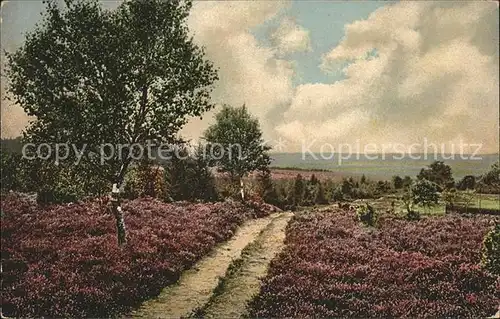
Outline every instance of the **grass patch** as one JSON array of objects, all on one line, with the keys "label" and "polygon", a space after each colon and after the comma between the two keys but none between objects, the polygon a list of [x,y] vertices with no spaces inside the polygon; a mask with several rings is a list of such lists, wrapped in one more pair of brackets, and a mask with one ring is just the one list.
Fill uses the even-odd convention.
[{"label": "grass patch", "polygon": [[[393,209],[396,216],[404,217],[406,214],[406,208],[403,202],[399,199],[392,196],[387,196],[377,199],[370,199],[359,201],[354,202],[354,204],[367,203],[373,207],[377,211],[381,213],[389,212]],[[445,203],[440,203],[430,207],[424,207],[420,205],[414,205],[413,210],[417,211],[423,216],[431,216],[436,217],[445,215]],[[394,207],[391,205],[394,201]]]},{"label": "grass patch", "polygon": [[500,201],[497,197],[497,199],[485,198],[476,198],[470,203],[470,207],[478,208],[491,209],[495,209],[500,210]]}]

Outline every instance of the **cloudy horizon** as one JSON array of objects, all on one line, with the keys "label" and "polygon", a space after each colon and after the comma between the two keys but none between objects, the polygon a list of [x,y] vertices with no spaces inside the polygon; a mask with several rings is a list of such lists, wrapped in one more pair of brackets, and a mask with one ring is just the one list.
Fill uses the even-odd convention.
[{"label": "cloudy horizon", "polygon": [[[394,143],[409,145],[427,140],[439,144],[482,144],[480,153],[497,153],[499,141],[498,127],[499,115],[499,101],[498,2],[328,2],[288,1],[200,1],[194,4],[188,23],[196,42],[206,48],[207,57],[219,68],[219,78],[212,97],[217,104],[246,105],[251,113],[259,119],[266,140],[282,141],[286,152],[300,151],[305,141],[314,141],[317,146],[327,143],[333,145],[362,143],[380,145]],[[2,5],[2,49],[11,52],[21,45],[26,32],[32,30],[44,8],[42,2],[4,1]],[[2,100],[2,138],[18,136],[29,120],[20,107]],[[212,121],[216,109],[205,114],[202,120],[192,119],[180,133],[195,141]],[[117,1],[103,3],[108,8],[116,7]],[[6,82],[2,77],[2,99]]]}]

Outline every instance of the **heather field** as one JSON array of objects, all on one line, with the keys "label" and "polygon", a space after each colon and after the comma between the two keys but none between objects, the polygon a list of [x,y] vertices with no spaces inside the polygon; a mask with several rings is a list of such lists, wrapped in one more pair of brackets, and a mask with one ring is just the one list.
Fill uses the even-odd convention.
[{"label": "heather field", "polygon": [[355,212],[330,208],[320,211],[313,211],[296,215],[288,225],[285,248],[279,256],[273,260],[260,292],[252,301],[249,307],[251,317],[356,317],[429,317],[468,317],[473,318],[492,316],[497,310],[500,298],[500,279],[487,271],[480,266],[481,246],[484,236],[494,223],[493,217],[461,217],[454,215],[410,221],[388,217],[381,217],[377,228],[363,226],[355,219]]},{"label": "heather field", "polygon": [[500,199],[499,98],[498,1],[286,1],[86,0],[0,1],[1,44],[0,235],[0,319],[27,318],[223,318],[500,318]]},{"label": "heather field", "polygon": [[232,236],[237,226],[247,219],[264,216],[268,213],[255,206],[251,208],[235,203],[219,203],[205,204],[183,203],[168,204],[152,199],[141,199],[125,202],[123,207],[127,224],[129,242],[126,247],[120,248],[116,243],[115,219],[101,202],[97,201],[42,207],[21,199],[13,194],[2,199],[1,207],[2,215],[1,253],[3,270],[2,277],[2,310],[4,316],[29,317],[106,317],[125,313],[142,301],[158,294],[161,289],[177,280],[182,271],[213,249],[216,244],[225,241]]}]

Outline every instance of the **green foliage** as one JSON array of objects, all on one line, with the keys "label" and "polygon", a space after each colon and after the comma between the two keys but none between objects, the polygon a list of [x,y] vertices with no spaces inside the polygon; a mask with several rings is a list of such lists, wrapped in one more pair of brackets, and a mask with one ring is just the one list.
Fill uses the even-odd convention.
[{"label": "green foliage", "polygon": [[492,165],[491,169],[487,173],[482,176],[476,185],[476,189],[480,192],[483,193],[500,194],[500,162],[497,162]]},{"label": "green foliage", "polygon": [[1,188],[2,191],[18,190],[21,188],[20,173],[19,171],[20,167],[21,155],[17,154],[9,153],[2,149],[0,166]]},{"label": "green foliage", "polygon": [[447,206],[452,208],[457,206],[464,207],[466,212],[472,202],[476,197],[476,191],[474,190],[468,189],[464,191],[457,191],[455,188],[446,190],[441,193],[441,197]]},{"label": "green foliage", "polygon": [[439,197],[438,190],[436,184],[425,179],[422,179],[417,181],[412,185],[411,189],[411,193],[412,199],[414,204],[421,205],[425,207],[430,207],[438,203]]},{"label": "green foliage", "polygon": [[343,179],[341,186],[341,190],[344,195],[348,197],[351,197],[352,191],[353,188],[355,187],[354,182],[352,178],[347,178],[349,179]]},{"label": "green foliage", "polygon": [[325,190],[322,183],[320,181],[317,185],[316,195],[315,196],[314,203],[317,204],[321,205],[328,204],[328,202],[327,198],[325,194]]},{"label": "green foliage", "polygon": [[323,205],[328,203],[326,192],[322,182],[321,182],[313,173],[308,181],[302,180],[305,186],[303,199],[301,205],[304,206],[311,206],[317,204]]},{"label": "green foliage", "polygon": [[409,213],[412,211],[413,203],[413,196],[411,187],[407,187],[409,188],[405,188],[405,190],[401,198],[401,200],[403,203],[408,214]]},{"label": "green foliage", "polygon": [[454,181],[452,175],[452,171],[450,166],[441,161],[435,161],[427,167],[429,168],[423,168],[420,172],[417,177],[420,180],[424,179],[434,183],[439,186],[440,190],[443,189],[450,188],[454,187]]},{"label": "green foliage", "polygon": [[373,198],[375,193],[379,191],[374,191],[372,187],[368,184],[361,184],[361,187],[357,188],[353,188],[351,189],[351,193],[349,194],[349,198],[354,199],[362,199]]},{"label": "green foliage", "polygon": [[240,184],[235,180],[227,176],[218,176],[215,181],[217,194],[222,199],[229,198],[235,200],[241,200],[240,188]]},{"label": "green foliage", "polygon": [[0,183],[2,192],[15,191],[25,191],[28,183],[26,170],[29,169],[25,160],[22,159],[21,153],[13,152],[11,148],[8,147],[10,143],[14,143],[11,141],[16,141],[17,144],[18,139],[13,140],[3,140],[8,141],[6,145],[2,145],[0,163],[0,176],[1,178]]},{"label": "green foliage", "polygon": [[220,171],[229,173],[234,178],[238,180],[252,171],[266,169],[270,163],[270,158],[267,153],[270,147],[264,144],[258,119],[250,115],[245,105],[238,108],[224,105],[221,111],[216,114],[215,119],[216,122],[207,129],[204,134],[204,138],[210,144],[209,153],[214,165],[218,167]]},{"label": "green foliage", "polygon": [[500,276],[500,224],[496,223],[493,229],[488,232],[485,237],[483,242],[482,251],[482,264],[492,273]]},{"label": "green foliage", "polygon": [[343,179],[340,185],[332,187],[333,186],[329,186],[330,190],[329,192],[332,199],[336,201],[342,200],[359,199],[366,199],[373,198],[394,192],[389,181],[372,181],[366,178],[362,178],[360,182],[354,181],[354,178],[349,178]]},{"label": "green foliage", "polygon": [[275,185],[279,199],[283,206],[278,206],[281,208],[285,208],[285,210],[287,206],[292,206],[293,200],[292,192],[294,181],[292,180],[287,180],[281,179],[283,180],[278,180],[272,181]]},{"label": "green foliage", "polygon": [[0,145],[2,152],[6,152],[12,154],[12,153],[17,154],[22,154],[23,143],[22,142],[22,138],[23,137],[19,136],[17,137],[12,139],[8,138],[4,139],[0,137]]},{"label": "green foliage", "polygon": [[376,189],[376,193],[379,194],[384,194],[388,193],[391,189],[391,185],[390,182],[386,181],[378,181],[377,184]]},{"label": "green foliage", "polygon": [[451,189],[444,190],[441,194],[441,199],[445,202],[446,206],[454,207],[459,201],[459,196],[457,191],[455,188],[451,188]]},{"label": "green foliage", "polygon": [[78,201],[84,195],[73,185],[67,183],[67,180],[63,180],[54,186],[50,187],[42,187],[37,193],[37,202],[41,204],[58,204],[74,202]]},{"label": "green foliage", "polygon": [[363,174],[360,180],[361,185],[362,184],[365,184],[367,181],[366,176]]},{"label": "green foliage", "polygon": [[133,165],[127,172],[125,178],[124,184],[123,197],[129,199],[135,199],[143,196],[144,191],[144,187],[140,181],[142,178],[140,177],[141,173],[139,167]]},{"label": "green foliage", "polygon": [[303,207],[304,206],[310,206],[314,205],[315,201],[316,194],[318,186],[317,184],[312,184],[311,181],[304,180],[304,194],[302,202]]},{"label": "green foliage", "polygon": [[393,176],[392,179],[393,186],[395,189],[399,189],[403,188],[404,183],[403,179],[399,176]]},{"label": "green foliage", "polygon": [[405,176],[403,179],[403,188],[409,188],[411,186],[412,182],[412,178],[409,176]]},{"label": "green foliage", "polygon": [[167,195],[167,185],[164,176],[164,168],[158,165],[154,165],[152,161],[143,160],[138,165],[133,167],[128,171],[125,179],[124,194],[123,196],[130,199],[149,196],[149,197],[165,199]]},{"label": "green foliage", "polygon": [[320,183],[319,179],[314,175],[316,174],[312,174],[310,178],[309,183],[311,185],[316,185]]},{"label": "green foliage", "polygon": [[490,171],[487,172],[481,179],[482,182],[488,185],[496,184],[500,184],[500,162],[498,161],[492,165]]},{"label": "green foliage", "polygon": [[87,196],[99,196],[104,194],[110,187],[109,182],[93,174],[92,167],[87,161],[83,160],[77,165],[66,162],[56,164],[55,162],[38,159],[29,160],[21,158],[21,154],[12,154],[2,153],[2,191],[6,191],[10,190],[31,193],[37,193],[38,201],[43,204],[74,202],[79,200]]},{"label": "green foliage", "polygon": [[415,221],[420,220],[421,217],[419,212],[414,210],[408,210],[405,215],[405,218],[410,221]]},{"label": "green foliage", "polygon": [[356,209],[356,214],[359,221],[368,226],[375,226],[378,220],[378,214],[372,206],[367,203],[363,206],[361,206]]},{"label": "green foliage", "polygon": [[429,208],[438,203],[439,195],[437,190],[437,186],[433,183],[424,179],[415,181],[410,187],[405,187],[402,197],[400,198],[404,205],[406,210],[406,218],[410,220],[414,220],[419,219],[419,213],[413,210],[414,205],[421,205],[427,208]]},{"label": "green foliage", "polygon": [[[183,200],[192,201],[196,200],[207,201],[214,201],[218,200],[218,193],[214,176],[210,170],[208,160],[203,153],[203,148],[200,144],[191,154],[185,146],[179,146],[175,155],[172,156],[170,161],[165,166],[166,178],[169,185],[170,185],[169,194],[173,200]],[[226,197],[230,197],[228,193]]]},{"label": "green foliage", "polygon": [[475,177],[471,175],[467,175],[466,177],[465,175],[459,183],[458,182],[457,189],[460,190],[474,189],[476,184],[476,179]]},{"label": "green foliage", "polygon": [[101,196],[107,192],[110,187],[109,182],[93,175],[88,164],[84,162],[77,165],[69,165],[69,163],[64,163],[57,165],[51,162],[39,160],[28,162],[32,166],[23,172],[29,176],[25,180],[26,185],[25,189],[31,191],[37,191],[37,202],[45,204],[53,204],[75,202],[89,196]]},{"label": "green foliage", "polygon": [[270,170],[259,171],[259,173],[257,176],[257,180],[259,187],[259,194],[263,201],[270,204],[274,205],[278,207],[282,207],[283,205],[282,199],[279,195],[277,190],[271,178]]},{"label": "green foliage", "polygon": [[298,174],[295,179],[293,185],[293,190],[291,196],[291,204],[294,206],[299,206],[303,204],[304,196],[306,189],[306,185],[301,175],[299,174]]},{"label": "green foliage", "polygon": [[28,34],[24,43],[15,53],[6,53],[8,64],[6,73],[10,81],[9,91],[15,103],[19,104],[27,114],[36,117],[25,134],[35,143],[69,143],[83,150],[83,156],[95,164],[103,160],[105,165],[93,165],[91,172],[113,182],[121,183],[131,159],[131,148],[124,148],[122,157],[116,152],[110,159],[100,156],[100,146],[104,143],[122,145],[138,143],[144,145],[147,141],[170,142],[189,116],[198,116],[213,107],[209,94],[218,76],[211,62],[204,59],[204,51],[193,42],[186,22],[192,5],[191,1],[134,0],[122,2],[116,10],[111,11],[102,9],[99,1],[65,1],[66,9],[53,0],[48,2],[43,22],[32,32]]},{"label": "green foliage", "polygon": [[332,200],[335,201],[340,201],[344,200],[344,196],[341,187],[336,187],[338,188],[335,188],[332,194]]}]

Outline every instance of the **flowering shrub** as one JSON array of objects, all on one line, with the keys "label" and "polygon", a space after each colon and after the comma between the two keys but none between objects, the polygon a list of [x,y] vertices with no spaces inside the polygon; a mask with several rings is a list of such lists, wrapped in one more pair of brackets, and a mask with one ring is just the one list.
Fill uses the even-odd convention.
[{"label": "flowering shrub", "polygon": [[150,196],[151,197],[162,199],[166,198],[167,194],[167,187],[164,175],[165,175],[163,167],[152,164],[148,162],[143,162],[138,165],[133,167],[128,170],[125,180],[124,195],[125,198],[134,199],[140,197]]},{"label": "flowering shrub", "polygon": [[65,205],[55,205],[42,208],[14,196],[9,196],[1,202],[2,218],[1,251],[3,272],[2,277],[2,313],[7,316],[36,317],[106,317],[125,313],[140,302],[159,293],[161,289],[177,280],[183,269],[187,268],[212,249],[216,244],[229,238],[240,223],[254,215],[263,215],[262,208],[257,212],[247,206],[237,203],[192,204],[188,203],[167,204],[153,199],[141,199],[125,202],[123,206],[128,229],[129,243],[123,250],[118,247],[116,241],[114,219],[98,201]]},{"label": "flowering shrub", "polygon": [[295,216],[287,228],[286,247],[278,257],[273,260],[260,292],[249,305],[250,317],[313,317],[317,318],[332,317],[352,317],[357,318],[378,317],[485,317],[494,314],[498,305],[500,279],[480,266],[481,243],[491,221],[483,217],[469,219],[449,216],[438,219],[424,219],[412,222],[389,218],[379,219],[379,229],[365,228],[356,221],[354,211],[324,211]]},{"label": "flowering shrub", "polygon": [[378,218],[378,214],[377,213],[371,205],[367,204],[362,206],[361,206],[356,209],[356,214],[359,221],[368,226],[374,226],[377,222]]},{"label": "flowering shrub", "polygon": [[500,223],[496,223],[493,229],[488,232],[483,241],[482,254],[482,261],[483,265],[487,268],[493,273],[500,276]]}]

